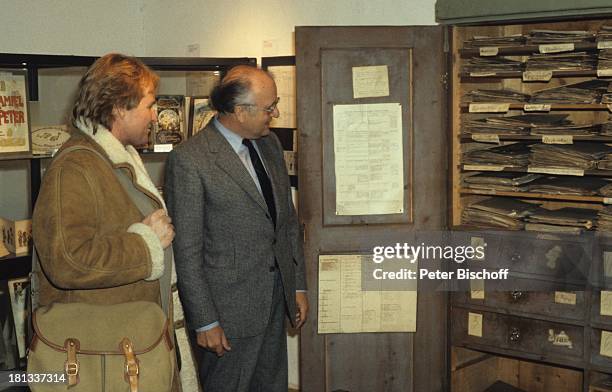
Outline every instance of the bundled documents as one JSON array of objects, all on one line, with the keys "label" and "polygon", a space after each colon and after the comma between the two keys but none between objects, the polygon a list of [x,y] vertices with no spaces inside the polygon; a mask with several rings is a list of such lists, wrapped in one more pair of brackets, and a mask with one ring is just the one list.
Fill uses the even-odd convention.
[{"label": "bundled documents", "polygon": [[532,30],[527,37],[527,43],[535,45],[540,44],[568,43],[591,42],[595,40],[595,33],[588,31],[564,31],[542,30]]},{"label": "bundled documents", "polygon": [[467,225],[491,228],[499,228],[513,230],[520,230],[524,228],[524,223],[521,219],[540,210],[539,206],[510,198],[496,197],[492,197],[470,205],[462,212],[462,222]]},{"label": "bundled documents", "polygon": [[612,179],[604,178],[605,182],[606,180],[606,185],[602,186],[599,190],[599,194],[602,196],[607,197],[612,197]]},{"label": "bundled documents", "polygon": [[600,69],[612,69],[612,49],[602,49],[604,50],[599,50],[598,55],[598,63],[597,68]]},{"label": "bundled documents", "polygon": [[602,187],[606,186],[609,182],[602,178],[594,177],[578,177],[546,176],[529,183],[529,192],[538,193],[587,196],[597,195]]},{"label": "bundled documents", "polygon": [[529,147],[531,151],[529,155],[529,165],[535,167],[548,167],[565,168],[580,169],[584,170],[593,169],[597,166],[597,162],[609,153],[612,153],[612,148],[604,144],[592,142],[582,142],[569,145],[539,144],[534,144]]},{"label": "bundled documents", "polygon": [[484,134],[511,135],[529,135],[533,127],[557,127],[568,126],[572,123],[567,119],[568,115],[564,114],[527,114],[523,115],[490,117],[483,119],[474,119],[466,118],[462,123],[462,132],[466,134]]},{"label": "bundled documents", "polygon": [[597,217],[597,210],[571,207],[565,207],[557,210],[549,210],[541,209],[531,214],[525,218],[527,222],[541,224],[545,224],[559,226],[568,226],[585,229],[590,229],[595,226],[595,224]]},{"label": "bundled documents", "polygon": [[493,90],[483,89],[479,89],[475,90],[472,90],[467,93],[465,97],[465,102],[485,102],[516,103],[521,103],[528,102],[530,98],[530,95],[508,89]]},{"label": "bundled documents", "polygon": [[474,175],[464,177],[464,183],[467,188],[481,190],[490,190],[514,192],[523,192],[528,191],[528,183],[529,183],[541,177],[541,175],[532,173],[492,172],[486,172]]},{"label": "bundled documents", "polygon": [[596,79],[587,81],[550,88],[534,92],[531,96],[530,102],[535,103],[548,103],[585,104],[599,103],[603,94],[608,92],[609,81]]},{"label": "bundled documents", "polygon": [[472,39],[464,41],[464,48],[496,47],[500,47],[517,46],[524,44],[526,41],[526,37],[520,34],[513,35],[500,37],[478,36],[474,36]]},{"label": "bundled documents", "polygon": [[603,157],[597,162],[597,168],[601,170],[612,170],[612,152],[611,154],[607,154]]},{"label": "bundled documents", "polygon": [[529,161],[529,152],[528,143],[515,143],[506,145],[464,152],[462,156],[462,164],[485,165],[500,165],[510,167],[522,167],[527,165]]},{"label": "bundled documents", "polygon": [[526,69],[529,71],[543,70],[560,71],[586,71],[596,69],[597,59],[594,54],[583,52],[573,52],[569,53],[547,54],[534,54],[529,57],[526,64]]},{"label": "bundled documents", "polygon": [[598,214],[597,225],[597,231],[612,232],[612,206],[608,206],[601,210],[600,210]]},{"label": "bundled documents", "polygon": [[524,63],[521,61],[511,59],[503,57],[473,57],[464,62],[463,68],[463,72],[468,73],[492,73],[503,72],[522,71],[524,68]]}]

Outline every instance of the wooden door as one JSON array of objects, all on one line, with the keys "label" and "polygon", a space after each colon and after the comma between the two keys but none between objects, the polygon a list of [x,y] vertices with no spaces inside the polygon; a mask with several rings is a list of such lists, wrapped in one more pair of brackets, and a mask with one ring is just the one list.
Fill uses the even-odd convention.
[{"label": "wooden door", "polygon": [[[318,258],[319,254],[368,253],[375,246],[407,242],[416,232],[445,229],[447,222],[447,147],[449,143],[446,128],[446,58],[443,28],[432,26],[416,27],[296,27],[296,48],[299,145],[299,214],[305,229],[305,252],[311,310],[308,323],[301,332],[301,391],[308,392],[442,391],[447,389],[447,294],[426,290],[425,285],[419,282],[416,333],[317,334]],[[404,189],[404,208],[397,214],[348,216],[336,214],[335,207],[336,198],[333,139],[333,104],[364,104],[398,102],[402,106]],[[386,97],[353,98],[352,67],[370,66],[388,65],[389,93]]]}]

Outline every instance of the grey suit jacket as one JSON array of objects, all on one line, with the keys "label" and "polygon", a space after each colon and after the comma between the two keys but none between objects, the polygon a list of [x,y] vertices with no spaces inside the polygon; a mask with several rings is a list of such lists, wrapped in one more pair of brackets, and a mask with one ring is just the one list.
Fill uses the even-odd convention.
[{"label": "grey suit jacket", "polygon": [[295,290],[306,290],[301,232],[291,198],[289,178],[285,167],[281,144],[273,133],[256,141],[272,183],[277,215],[275,230],[264,199],[239,157],[211,121],[206,128],[170,152],[166,168],[165,191],[168,208],[176,230],[174,249],[179,292],[189,326],[194,329],[219,321],[228,337],[246,337],[261,334],[269,320],[275,273],[271,268],[277,262],[281,272],[288,312],[293,324],[296,312]]}]

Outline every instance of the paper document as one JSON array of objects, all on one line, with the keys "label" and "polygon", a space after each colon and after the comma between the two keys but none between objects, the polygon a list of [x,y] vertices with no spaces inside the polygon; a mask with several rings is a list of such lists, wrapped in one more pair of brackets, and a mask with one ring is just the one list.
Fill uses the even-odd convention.
[{"label": "paper document", "polygon": [[362,291],[362,263],[371,263],[372,255],[320,255],[319,262],[318,333],[349,333],[372,332],[416,332],[417,291]]},{"label": "paper document", "polygon": [[382,65],[380,66],[370,66],[352,67],[353,91],[353,98],[379,97],[384,97],[389,96],[389,88],[388,65]]},{"label": "paper document", "polygon": [[296,128],[296,69],[294,65],[290,65],[288,66],[269,66],[267,70],[274,78],[277,88],[277,95],[280,99],[277,106],[280,114],[279,118],[274,118],[269,126],[283,128]]},{"label": "paper document", "polygon": [[336,195],[336,215],[358,215],[399,214],[404,212],[404,174],[402,116],[401,104],[397,103],[385,103],[381,104],[334,105],[333,110]]}]

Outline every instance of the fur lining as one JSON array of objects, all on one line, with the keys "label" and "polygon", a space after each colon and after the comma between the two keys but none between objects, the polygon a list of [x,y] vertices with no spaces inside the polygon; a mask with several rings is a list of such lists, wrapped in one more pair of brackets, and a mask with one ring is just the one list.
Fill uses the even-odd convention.
[{"label": "fur lining", "polygon": [[162,249],[160,241],[157,236],[150,227],[142,223],[134,223],[126,230],[130,233],[134,233],[140,235],[143,239],[149,250],[151,257],[152,266],[151,269],[151,275],[144,279],[148,281],[158,280],[164,274],[164,250]]},{"label": "fur lining", "polygon": [[130,145],[124,147],[118,139],[107,129],[103,125],[98,125],[95,135],[93,133],[92,128],[87,120],[81,119],[76,124],[79,130],[80,130],[92,138],[105,152],[110,160],[114,165],[123,164],[127,164],[131,166],[136,176],[136,183],[154,195],[162,205],[165,210],[167,210],[163,199],[154,184],[153,184],[140,156],[134,147]]}]

